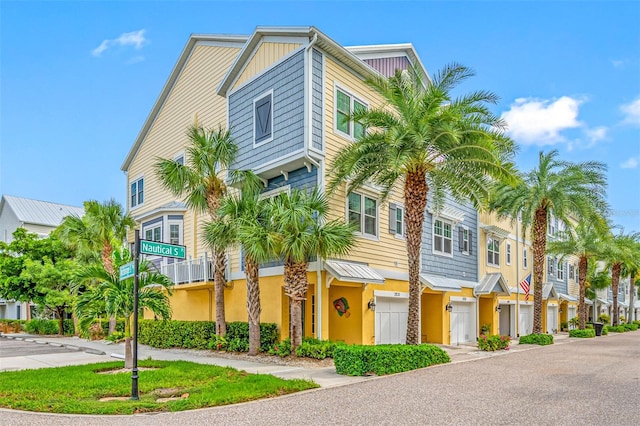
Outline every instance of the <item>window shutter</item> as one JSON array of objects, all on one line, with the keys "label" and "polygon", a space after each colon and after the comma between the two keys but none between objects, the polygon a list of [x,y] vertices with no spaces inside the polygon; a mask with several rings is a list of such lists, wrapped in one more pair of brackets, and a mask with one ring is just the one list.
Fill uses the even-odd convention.
[{"label": "window shutter", "polygon": [[271,95],[269,95],[256,102],[255,107],[255,138],[257,142],[271,137],[271,118],[272,108]]},{"label": "window shutter", "polygon": [[472,231],[470,230],[468,231],[468,235],[469,243],[468,241],[469,246],[468,248],[468,252],[471,256],[472,252],[473,242],[472,234]]},{"label": "window shutter", "polygon": [[396,205],[392,203],[389,203],[389,232],[392,234],[396,234]]},{"label": "window shutter", "polygon": [[462,252],[464,251],[464,237],[463,232],[464,234],[464,230],[462,227],[458,227],[458,239],[459,251]]}]

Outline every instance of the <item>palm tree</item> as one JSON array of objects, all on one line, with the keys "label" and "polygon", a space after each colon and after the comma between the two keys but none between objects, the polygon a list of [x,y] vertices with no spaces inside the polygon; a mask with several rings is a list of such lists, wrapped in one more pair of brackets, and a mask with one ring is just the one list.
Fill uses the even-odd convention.
[{"label": "palm tree", "polygon": [[[606,189],[606,167],[603,163],[593,161],[578,163],[573,163],[557,160],[558,152],[554,150],[546,154],[540,151],[538,167],[527,173],[522,181],[515,186],[501,183],[496,184],[491,204],[491,208],[497,212],[500,218],[512,217],[512,220],[520,215],[522,219],[523,235],[530,227],[533,235],[533,255],[534,315],[533,334],[542,333],[542,291],[545,254],[547,247],[547,230],[548,220],[551,214],[567,225],[571,224],[571,218],[577,218],[582,221],[592,217],[597,213],[602,214],[606,211],[605,193]],[[586,312],[582,302],[584,297],[584,281],[586,276],[588,256],[583,256],[579,266],[579,279],[581,287],[580,325],[583,329]]]},{"label": "palm tree", "polygon": [[[196,123],[188,129],[188,135],[190,144],[187,150],[187,162],[183,164],[174,160],[158,158],[155,167],[156,172],[165,188],[177,197],[183,197],[188,207],[198,212],[208,213],[211,221],[218,219],[218,211],[222,197],[226,194],[225,174],[229,166],[234,162],[238,149],[233,140],[229,131],[220,127],[216,130],[205,129]],[[224,305],[224,287],[225,281],[224,274],[226,262],[225,251],[215,247],[211,247],[214,255],[214,281],[216,308],[216,334],[222,336],[226,335],[226,329]]]},{"label": "palm tree", "polygon": [[356,109],[349,118],[369,129],[359,140],[343,149],[333,161],[333,175],[329,187],[332,192],[346,180],[346,191],[350,192],[369,181],[383,188],[382,197],[386,199],[393,188],[399,184],[404,185],[404,195],[407,251],[409,270],[409,311],[406,340],[408,344],[419,344],[419,279],[421,243],[428,191],[432,191],[438,209],[446,191],[461,200],[469,200],[478,207],[486,197],[490,180],[513,180],[513,166],[510,162],[516,148],[513,142],[503,134],[505,123],[490,111],[486,104],[496,104],[498,97],[491,92],[477,91],[454,99],[451,92],[461,82],[474,75],[471,69],[454,63],[441,70],[432,81],[424,83],[421,73],[416,69],[398,72],[390,78],[374,77],[367,79],[367,83],[387,104],[381,108],[368,110]]},{"label": "palm tree", "polygon": [[[88,263],[97,258],[101,259],[104,270],[111,274],[115,273],[113,262],[114,247],[120,246],[126,237],[127,229],[135,227],[135,221],[125,213],[123,208],[114,198],[102,203],[94,200],[86,201],[84,205],[85,214],[82,218],[74,215],[67,216],[55,231],[61,240],[73,248],[81,259]],[[116,318],[112,317],[109,324],[109,333],[115,332]]]},{"label": "palm tree", "polygon": [[[602,254],[605,235],[604,229],[608,229],[606,222],[603,218],[594,218],[591,220],[580,220],[576,226],[558,234],[558,239],[551,241],[547,244],[547,252],[551,254],[561,255],[563,257],[571,255],[576,255],[579,259],[578,270],[579,292],[579,303],[578,308],[579,328],[584,330],[587,314],[585,300],[585,294],[587,286],[587,279],[588,271],[594,272],[593,279],[598,277],[594,265],[594,261],[600,258]],[[534,290],[534,297],[538,297],[535,292],[538,286]],[[539,333],[539,331],[535,331],[535,322],[534,324],[534,333]],[[534,275],[536,264],[534,258]],[[543,256],[542,266],[544,261]]]},{"label": "palm tree", "polygon": [[[618,325],[619,321],[618,302],[618,297],[619,283],[621,276],[626,276],[634,269],[638,254],[637,251],[637,244],[640,237],[640,233],[632,233],[630,234],[619,234],[611,237],[604,253],[605,260],[607,261],[607,265],[611,270],[611,286],[613,301],[612,305],[613,312],[612,321],[612,325]],[[633,309],[632,304],[629,309]]]},{"label": "palm tree", "polygon": [[204,238],[211,247],[217,247],[224,249],[232,245],[241,244],[244,255],[244,268],[246,277],[247,293],[247,305],[249,329],[249,355],[257,355],[260,350],[260,319],[261,309],[259,279],[259,265],[274,258],[276,252],[274,235],[270,230],[270,219],[267,208],[267,201],[260,198],[262,183],[258,177],[252,171],[232,172],[232,180],[241,188],[241,193],[237,195],[228,195],[223,198],[219,213],[219,220],[208,222],[205,228]]},{"label": "palm tree", "polygon": [[289,298],[289,304],[291,315],[290,333],[292,352],[301,344],[302,336],[302,301],[306,299],[306,294],[308,287],[307,275],[309,259],[313,257],[325,258],[335,256],[341,256],[347,254],[355,242],[354,229],[342,220],[335,220],[325,223],[324,220],[328,211],[328,203],[326,197],[316,188],[312,193],[305,190],[292,190],[291,193],[284,192],[270,200],[269,214],[277,237],[277,252],[284,261],[284,287],[285,293]]},{"label": "palm tree", "polygon": [[[132,368],[132,358],[131,343],[132,329],[131,318],[134,312],[134,278],[119,280],[119,273],[110,273],[102,265],[98,265],[88,266],[79,271],[76,278],[77,282],[91,283],[88,288],[79,298],[76,305],[80,328],[86,331],[104,312],[113,317],[125,317],[125,368]],[[138,305],[140,309],[148,309],[162,319],[169,319],[171,315],[169,298],[173,284],[167,276],[158,273],[149,261],[141,260],[139,266],[139,293]],[[123,262],[116,263],[118,267],[131,260],[130,256],[122,256]]]}]

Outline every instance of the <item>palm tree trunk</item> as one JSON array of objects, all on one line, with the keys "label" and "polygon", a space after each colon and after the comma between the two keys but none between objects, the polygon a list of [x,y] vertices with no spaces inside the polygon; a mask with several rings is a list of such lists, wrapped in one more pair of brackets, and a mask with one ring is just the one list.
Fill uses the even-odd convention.
[{"label": "palm tree trunk", "polygon": [[617,326],[619,322],[618,303],[618,298],[619,282],[621,270],[621,263],[614,263],[612,266],[612,280],[611,284],[613,300],[613,306],[612,325]]},{"label": "palm tree trunk", "polygon": [[586,305],[585,301],[586,283],[586,278],[588,266],[588,258],[585,256],[581,256],[579,263],[579,309],[578,313],[579,321],[579,329],[584,329],[586,320]]},{"label": "palm tree trunk", "polygon": [[244,264],[246,276],[247,294],[247,305],[249,329],[249,355],[254,356],[258,354],[260,350],[260,318],[261,310],[259,280],[259,264],[246,255]]},{"label": "palm tree trunk", "polygon": [[632,323],[636,318],[635,319],[635,315],[634,298],[635,294],[634,278],[633,274],[630,275],[629,286],[629,314],[628,323]]},{"label": "palm tree trunk", "polygon": [[542,294],[543,278],[545,262],[545,256],[547,237],[547,223],[548,213],[546,207],[540,207],[536,209],[533,229],[534,237],[533,245],[534,263],[533,267],[534,271],[533,279],[534,293],[534,303],[533,334],[542,334]]},{"label": "palm tree trunk", "polygon": [[285,263],[285,274],[284,278],[285,284],[285,294],[289,297],[291,318],[290,331],[290,335],[292,350],[292,354],[295,354],[295,349],[301,344],[303,331],[302,328],[302,301],[305,300],[308,287],[307,274],[308,266],[308,262],[294,262],[288,258]]},{"label": "palm tree trunk", "polygon": [[214,281],[216,320],[216,334],[222,337],[226,335],[226,323],[225,314],[224,293],[225,279],[224,275],[226,263],[226,256],[224,250],[215,249],[214,254]]},{"label": "palm tree trunk", "polygon": [[64,309],[62,309],[56,308],[56,312],[58,316],[59,324],[58,322],[59,328],[59,335],[63,336],[64,334]]},{"label": "palm tree trunk", "polygon": [[428,187],[424,172],[419,171],[407,173],[404,188],[406,235],[407,252],[409,273],[409,307],[406,338],[406,344],[420,344],[420,338],[420,284],[419,280],[422,233],[428,193]]}]

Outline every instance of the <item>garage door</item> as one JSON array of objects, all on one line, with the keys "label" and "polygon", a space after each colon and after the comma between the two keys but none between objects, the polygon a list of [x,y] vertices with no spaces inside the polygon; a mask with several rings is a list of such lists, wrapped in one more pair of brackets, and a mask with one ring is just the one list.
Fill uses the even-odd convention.
[{"label": "garage door", "polygon": [[376,297],[376,309],[375,314],[376,322],[375,326],[376,344],[387,344],[406,343],[406,337],[408,314],[408,298],[400,298]]},{"label": "garage door", "polygon": [[522,337],[522,335],[528,335],[532,333],[533,319],[533,305],[520,305],[519,310],[519,333]]},{"label": "garage door", "polygon": [[457,345],[463,343],[472,342],[476,341],[475,313],[475,304],[466,302],[451,302],[452,309],[450,314],[451,322],[450,326],[451,332],[451,345]]},{"label": "garage door", "polygon": [[546,320],[547,328],[547,333],[552,334],[556,331],[557,331],[558,327],[557,307],[555,306],[547,306],[547,316]]}]

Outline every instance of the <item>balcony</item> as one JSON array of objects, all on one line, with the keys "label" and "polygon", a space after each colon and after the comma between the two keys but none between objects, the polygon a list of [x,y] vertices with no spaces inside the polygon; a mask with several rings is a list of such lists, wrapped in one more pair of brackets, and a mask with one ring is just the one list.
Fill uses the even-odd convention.
[{"label": "balcony", "polygon": [[214,277],[214,266],[212,257],[206,253],[204,255],[196,258],[192,258],[182,261],[175,261],[174,259],[165,257],[161,258],[150,259],[158,268],[161,273],[167,276],[176,285],[213,281]]}]

